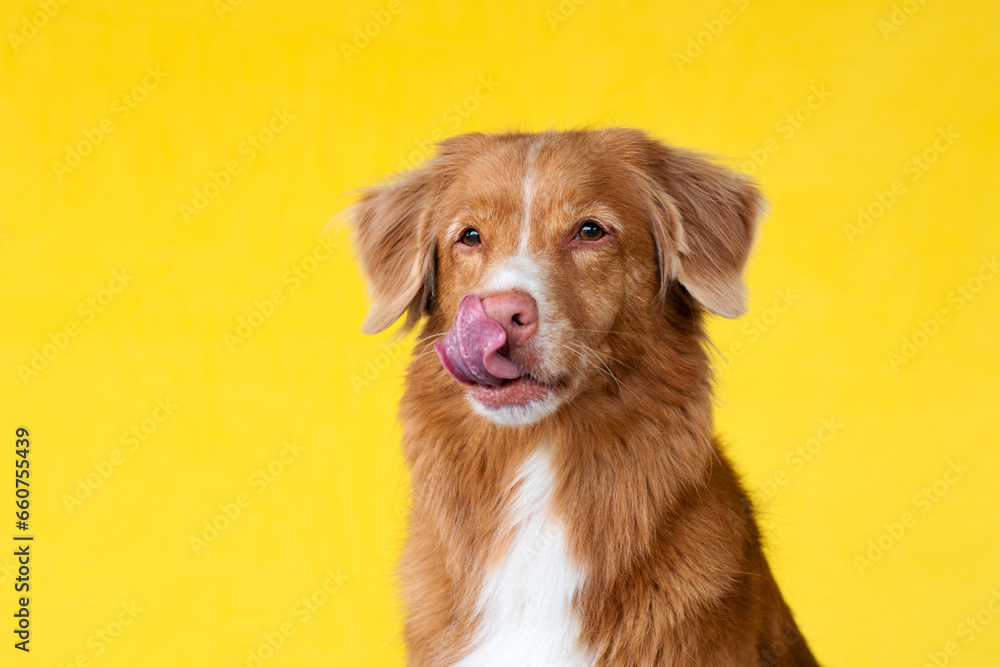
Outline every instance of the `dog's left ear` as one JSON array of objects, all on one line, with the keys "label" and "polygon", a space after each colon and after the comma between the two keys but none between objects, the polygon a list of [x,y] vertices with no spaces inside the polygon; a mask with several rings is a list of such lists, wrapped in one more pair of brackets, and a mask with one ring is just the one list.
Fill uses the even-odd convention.
[{"label": "dog's left ear", "polygon": [[742,275],[765,204],[763,197],[749,178],[721,167],[694,153],[669,147],[646,138],[644,166],[653,220],[653,234],[658,250],[662,280],[660,296],[665,297],[671,281],[678,280],[693,297],[712,313],[735,319],[746,312],[746,289]]},{"label": "dog's left ear", "polygon": [[370,288],[372,303],[361,330],[367,334],[377,333],[389,327],[406,312],[407,316],[404,330],[411,328],[425,311],[434,289],[434,239],[429,222],[432,200],[435,194],[435,173],[430,165],[422,169],[404,174],[392,183],[366,191],[351,213],[355,247]]}]

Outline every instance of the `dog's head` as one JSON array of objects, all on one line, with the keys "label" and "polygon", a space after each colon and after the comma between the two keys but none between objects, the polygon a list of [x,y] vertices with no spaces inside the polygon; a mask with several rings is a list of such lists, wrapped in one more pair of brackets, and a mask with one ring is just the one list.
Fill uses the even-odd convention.
[{"label": "dog's head", "polygon": [[542,419],[589,387],[606,384],[610,390],[640,357],[659,342],[657,335],[672,319],[697,319],[699,307],[726,317],[737,317],[745,311],[745,288],[741,275],[751,247],[763,199],[751,182],[692,153],[664,146],[637,130],[611,129],[537,134],[465,135],[443,141],[436,157],[390,184],[367,192],[354,210],[355,242],[374,300],[362,331],[380,332],[405,314],[407,328],[426,316],[424,336],[437,336],[436,348],[441,362],[454,381],[464,384],[472,408],[498,424],[521,425]]}]

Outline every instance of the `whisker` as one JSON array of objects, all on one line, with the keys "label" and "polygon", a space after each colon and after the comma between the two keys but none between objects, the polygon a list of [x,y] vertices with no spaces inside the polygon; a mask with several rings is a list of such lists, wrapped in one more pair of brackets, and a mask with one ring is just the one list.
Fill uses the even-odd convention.
[{"label": "whisker", "polygon": [[[585,344],[580,342],[576,342],[584,349],[582,350],[588,352],[591,354],[598,360],[603,367],[603,369],[601,369],[594,364],[594,367],[604,372],[615,381],[620,391],[623,389],[622,385],[618,378],[614,374],[609,367],[597,352]],[[573,347],[565,346],[569,349],[579,352],[578,350],[573,350]]]},{"label": "whisker", "polygon": [[568,345],[561,345],[566,349],[576,354],[587,367],[593,368],[617,381],[617,379],[607,371],[596,363],[589,357],[585,355],[582,351],[576,349]]},{"label": "whisker", "polygon": [[436,353],[436,351],[433,347],[429,347],[422,351],[411,359],[411,363],[415,363],[424,356],[432,353]]},{"label": "whisker", "polygon": [[577,350],[566,344],[562,344],[561,347],[570,351],[577,355],[581,360],[590,365],[593,366],[595,365],[592,361],[583,355],[583,353]]},{"label": "whisker", "polygon": [[584,348],[587,351],[594,355],[601,363],[607,371],[608,374],[614,379],[620,390],[624,389],[623,388],[620,382],[608,365],[600,355],[594,350],[585,344],[580,343]]},{"label": "whisker", "polygon": [[433,338],[446,336],[449,332],[440,333],[434,334],[429,335],[414,342],[414,346],[415,345],[422,343]]},{"label": "whisker", "polygon": [[610,330],[585,329],[584,329],[568,327],[565,328],[570,331],[589,332],[601,333],[610,334],[618,334],[622,333]]},{"label": "whisker", "polygon": [[603,369],[598,366],[593,360],[588,357],[581,351],[567,344],[563,344],[560,346],[573,353],[587,366],[605,372]]}]

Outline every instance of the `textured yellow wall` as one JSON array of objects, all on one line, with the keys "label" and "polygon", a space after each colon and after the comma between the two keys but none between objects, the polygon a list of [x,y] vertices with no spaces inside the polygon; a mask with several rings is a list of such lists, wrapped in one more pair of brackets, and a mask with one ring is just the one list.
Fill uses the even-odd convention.
[{"label": "textured yellow wall", "polygon": [[[988,2],[768,2],[753,0],[617,3],[590,1],[460,3],[426,0],[268,3],[258,0],[120,3],[97,0],[10,0],[0,11],[0,300],[0,510],[0,662],[4,665],[402,665],[403,655],[391,574],[401,543],[407,491],[394,418],[407,346],[359,335],[365,295],[342,228],[321,243],[320,232],[356,189],[426,157],[430,140],[465,131],[620,124],[641,127],[668,141],[725,155],[758,178],[774,206],[749,269],[751,314],[711,324],[719,354],[718,428],[758,500],[775,571],[816,652],[827,665],[996,665],[1000,660],[998,317],[1000,4]],[[22,425],[32,432],[32,653],[13,649],[14,431]]]}]

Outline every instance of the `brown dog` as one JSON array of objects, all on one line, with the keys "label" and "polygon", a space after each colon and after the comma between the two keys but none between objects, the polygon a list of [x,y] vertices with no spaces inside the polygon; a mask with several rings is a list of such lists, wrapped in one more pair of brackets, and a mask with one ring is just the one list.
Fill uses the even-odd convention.
[{"label": "brown dog", "polygon": [[816,665],[768,568],[747,496],[713,440],[709,361],[704,349],[703,310],[734,318],[746,311],[742,276],[763,201],[752,183],[694,154],[661,145],[637,130],[609,130],[464,136],[446,140],[427,165],[365,195],[354,212],[355,241],[374,301],[363,331],[380,332],[406,313],[406,329],[424,319],[400,410],[415,499],[401,572],[407,615],[405,635],[412,666],[684,666]]}]

